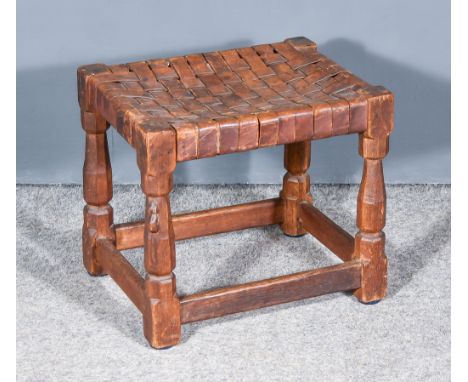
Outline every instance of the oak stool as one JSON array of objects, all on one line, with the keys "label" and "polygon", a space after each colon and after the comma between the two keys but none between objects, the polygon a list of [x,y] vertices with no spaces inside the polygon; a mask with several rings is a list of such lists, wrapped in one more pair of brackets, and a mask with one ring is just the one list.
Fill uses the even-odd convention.
[{"label": "oak stool", "polygon": [[[78,89],[82,124],[86,134],[83,188],[84,196],[83,259],[86,270],[93,276],[109,274],[143,314],[144,335],[152,347],[163,348],[178,344],[183,324],[350,289],[361,302],[370,303],[383,299],[387,290],[387,261],[384,248],[385,205],[386,201],[382,161],[388,151],[389,136],[393,127],[393,94],[383,87],[370,85],[317,51],[315,43],[302,36],[280,42],[229,50],[108,66],[101,63],[78,68]],[[183,296],[177,295],[174,269],[176,264],[175,241],[278,223],[285,234],[296,237],[309,232],[340,258],[342,263],[324,268]],[[177,215],[171,215],[169,195],[173,187],[172,176],[178,162],[284,144],[284,164],[287,171],[279,198]],[[313,206],[308,171],[310,160],[311,141],[352,133],[359,133],[359,154],[364,158],[362,179],[357,202],[357,233],[354,238]],[[106,132],[111,124],[135,150],[141,175],[141,188],[146,196],[145,221],[114,225],[112,208],[109,203],[112,197],[112,177]],[[144,246],[144,264],[147,274],[143,279],[120,251]]]}]

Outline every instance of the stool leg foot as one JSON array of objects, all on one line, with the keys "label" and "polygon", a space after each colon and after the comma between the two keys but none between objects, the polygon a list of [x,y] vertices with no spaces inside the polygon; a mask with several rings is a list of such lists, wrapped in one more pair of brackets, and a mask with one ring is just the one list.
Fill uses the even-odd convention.
[{"label": "stool leg foot", "polygon": [[160,277],[148,275],[145,282],[145,286],[148,297],[148,301],[146,309],[143,316],[144,334],[150,345],[155,348],[160,349],[165,349],[174,346],[180,342],[181,333],[180,312],[180,305],[179,300],[176,294],[176,289],[175,274]]},{"label": "stool leg foot", "polygon": [[312,197],[310,193],[310,178],[307,173],[310,163],[310,154],[311,144],[309,140],[304,142],[298,142],[285,145],[284,158],[284,164],[287,171],[283,179],[283,187],[280,196],[283,201],[283,221],[280,227],[286,235],[292,237],[301,237],[307,233],[301,226],[298,216],[298,204],[303,201],[312,202]]},{"label": "stool leg foot", "polygon": [[106,132],[108,125],[104,118],[96,113],[88,112],[82,112],[82,123],[83,127],[86,132],[85,155],[85,160],[83,168],[83,193],[86,204],[83,211],[84,219],[82,234],[83,264],[90,275],[96,276],[105,275],[97,259],[95,242],[98,237],[103,238],[114,239],[113,222],[113,210],[109,203],[112,197],[112,173],[108,149]]}]

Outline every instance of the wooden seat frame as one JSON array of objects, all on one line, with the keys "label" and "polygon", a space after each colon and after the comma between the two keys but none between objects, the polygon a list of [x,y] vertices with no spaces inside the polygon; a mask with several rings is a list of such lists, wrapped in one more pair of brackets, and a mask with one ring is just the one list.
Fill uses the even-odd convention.
[{"label": "wooden seat frame", "polygon": [[[168,195],[172,189],[172,175],[176,167],[176,133],[168,128],[134,137],[138,164],[141,171],[141,187],[146,196],[145,221],[114,225],[112,208],[109,203],[112,197],[112,173],[108,149],[106,132],[110,124],[89,99],[90,95],[80,90],[81,117],[86,136],[86,152],[83,173],[84,198],[87,204],[84,209],[83,242],[83,257],[86,270],[93,276],[109,274],[143,314],[144,333],[151,346],[158,348],[173,346],[180,341],[182,324],[208,319],[339,291],[352,290],[360,302],[369,303],[383,299],[387,290],[387,260],[384,249],[385,206],[386,202],[382,160],[388,151],[388,139],[393,126],[393,95],[387,92],[367,98],[367,131],[359,133],[359,153],[364,159],[363,174],[357,202],[357,220],[358,232],[354,238],[313,206],[310,191],[310,179],[307,173],[310,163],[311,140],[285,144],[284,163],[287,171],[280,196],[274,199],[172,216]],[[344,262],[338,265],[179,297],[176,291],[175,266],[175,241],[279,223],[285,235],[296,236],[310,233]],[[144,262],[147,275],[143,279],[120,251],[144,246]],[[79,81],[84,84],[92,69],[79,70]]]}]

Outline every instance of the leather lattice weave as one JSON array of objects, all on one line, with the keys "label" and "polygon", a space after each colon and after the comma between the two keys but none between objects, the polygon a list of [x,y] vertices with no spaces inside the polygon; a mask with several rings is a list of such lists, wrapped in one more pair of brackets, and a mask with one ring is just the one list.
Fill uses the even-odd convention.
[{"label": "leather lattice weave", "polygon": [[283,42],[230,50],[162,59],[149,60],[121,65],[108,66],[100,64],[93,65],[94,73],[80,86],[91,94],[90,101],[129,143],[133,144],[133,131],[135,124],[142,120],[151,121],[153,126],[168,126],[176,129],[177,145],[177,160],[182,161],[275,145],[365,131],[367,127],[367,99],[380,92],[383,88],[371,86],[317,51],[315,43],[303,37],[287,39]]}]

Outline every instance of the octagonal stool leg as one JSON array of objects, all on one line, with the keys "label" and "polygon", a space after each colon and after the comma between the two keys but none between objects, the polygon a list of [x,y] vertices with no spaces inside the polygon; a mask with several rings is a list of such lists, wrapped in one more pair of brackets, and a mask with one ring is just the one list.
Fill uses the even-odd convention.
[{"label": "octagonal stool leg", "polygon": [[370,303],[380,301],[387,293],[387,258],[385,254],[385,236],[383,231],[386,217],[386,196],[382,160],[388,154],[389,146],[389,136],[394,126],[394,99],[392,94],[384,88],[379,86],[366,89],[361,93],[367,97],[367,130],[359,135],[359,154],[364,158],[363,173],[357,203],[357,225],[359,230],[355,237],[355,245],[353,258],[361,260],[361,287],[353,292],[362,303]]},{"label": "octagonal stool leg", "polygon": [[357,225],[359,230],[355,237],[355,248],[353,257],[360,259],[362,265],[361,272],[361,287],[354,292],[355,296],[363,303],[377,302],[387,295],[387,258],[385,254],[385,235],[383,231],[386,215],[386,194],[384,180],[382,160],[388,151],[388,136],[371,139],[361,134],[360,139],[360,153],[364,158],[363,173],[357,203]]},{"label": "octagonal stool leg", "polygon": [[138,162],[142,177],[141,185],[146,197],[144,237],[144,263],[147,274],[145,281],[146,304],[143,315],[144,333],[151,346],[157,348],[166,348],[177,344],[180,340],[181,333],[180,302],[176,292],[176,279],[173,271],[176,264],[175,241],[169,197],[172,187],[172,174],[175,169],[175,133],[171,128],[143,138],[143,143],[138,153]]},{"label": "octagonal stool leg", "polygon": [[96,238],[105,238],[114,240],[113,219],[113,210],[109,203],[112,197],[112,173],[109,155],[106,132],[109,126],[105,119],[97,113],[83,111],[81,114],[83,128],[86,132],[85,155],[85,159],[83,169],[83,192],[84,198],[87,204],[84,208],[84,221],[82,235],[83,263],[86,269],[90,275],[97,276],[104,274],[102,268],[97,259],[96,246]]},{"label": "octagonal stool leg", "polygon": [[281,227],[284,233],[289,236],[303,236],[306,232],[302,227],[299,220],[298,208],[300,203],[304,201],[311,203],[312,199],[310,192],[310,176],[306,173],[310,165],[311,145],[311,141],[303,141],[294,143],[286,144],[284,148],[284,165],[287,171],[283,179],[283,187],[280,194],[283,204],[283,220]]}]

